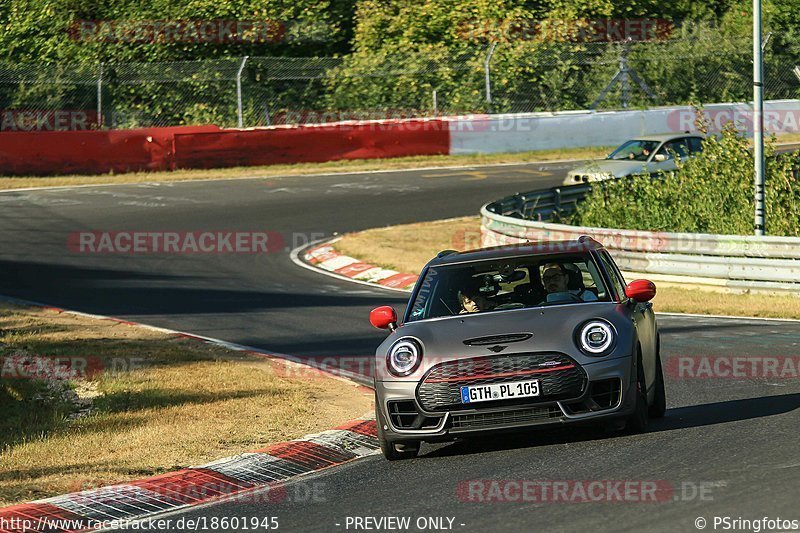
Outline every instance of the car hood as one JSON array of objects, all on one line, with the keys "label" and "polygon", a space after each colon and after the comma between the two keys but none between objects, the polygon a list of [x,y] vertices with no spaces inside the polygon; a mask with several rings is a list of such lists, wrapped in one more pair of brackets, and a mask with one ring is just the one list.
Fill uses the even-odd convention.
[{"label": "car hood", "polygon": [[610,174],[617,177],[630,175],[641,171],[648,166],[646,162],[639,161],[617,160],[611,160],[604,159],[589,162],[574,169],[569,172],[570,175],[577,174]]},{"label": "car hood", "polygon": [[[386,371],[385,358],[391,346],[401,338],[414,336],[423,346],[422,363],[416,371],[402,380],[419,380],[432,366],[445,361],[528,352],[558,352],[568,354],[582,364],[586,364],[630,355],[634,337],[631,322],[631,308],[624,303],[592,302],[584,303],[470,314],[411,322],[403,325],[393,332],[377,349],[377,379],[382,381],[399,380]],[[574,337],[576,330],[583,323],[594,318],[603,318],[613,325],[617,333],[616,345],[612,353],[602,358],[586,356],[576,348]],[[466,345],[463,341],[480,337],[532,333],[530,338],[516,342],[493,342],[483,345]],[[489,349],[496,346],[507,346],[502,351],[496,352]]]}]

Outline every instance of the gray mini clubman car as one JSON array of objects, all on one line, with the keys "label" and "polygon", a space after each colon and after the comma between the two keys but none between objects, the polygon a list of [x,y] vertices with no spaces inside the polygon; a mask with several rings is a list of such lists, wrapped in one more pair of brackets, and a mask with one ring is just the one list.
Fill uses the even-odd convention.
[{"label": "gray mini clubman car", "polygon": [[666,403],[657,324],[650,300],[656,295],[654,283],[637,279],[626,286],[616,265],[602,245],[587,236],[576,241],[546,242],[490,248],[467,252],[444,251],[426,265],[414,289],[401,326],[392,307],[385,306],[372,310],[369,321],[376,327],[392,331],[376,351],[375,395],[378,431],[382,452],[390,460],[417,456],[421,441],[438,442],[476,434],[551,425],[601,422],[635,432],[644,431],[649,417],[663,417]]}]

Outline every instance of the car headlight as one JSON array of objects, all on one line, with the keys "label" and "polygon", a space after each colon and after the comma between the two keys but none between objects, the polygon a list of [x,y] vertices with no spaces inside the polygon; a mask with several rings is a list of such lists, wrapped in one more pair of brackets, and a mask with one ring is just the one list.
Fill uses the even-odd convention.
[{"label": "car headlight", "polygon": [[390,372],[394,375],[400,377],[406,376],[414,372],[421,362],[422,354],[422,348],[419,342],[412,338],[403,338],[396,342],[390,349],[387,355],[387,365]]},{"label": "car headlight", "polygon": [[608,354],[613,349],[616,335],[613,326],[604,320],[596,319],[587,322],[579,328],[577,336],[577,343],[580,349],[589,356],[600,356]]}]

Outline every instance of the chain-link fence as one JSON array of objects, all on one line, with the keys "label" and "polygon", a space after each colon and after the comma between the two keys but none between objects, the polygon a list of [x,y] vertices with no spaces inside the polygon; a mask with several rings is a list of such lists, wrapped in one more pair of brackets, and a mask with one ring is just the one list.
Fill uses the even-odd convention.
[{"label": "chain-link fence", "polygon": [[[459,51],[428,49],[395,56],[376,54],[357,54],[338,58],[239,57],[189,62],[82,65],[0,65],[1,130],[111,128],[204,124],[215,124],[225,127],[331,122],[340,120],[415,117],[477,113],[506,113],[587,109],[611,110],[677,104],[747,101],[752,98],[752,50],[740,41],[678,39],[661,42],[633,43],[543,43],[499,44]],[[765,57],[765,95],[766,99],[800,98],[800,72],[790,59],[767,50]]]}]

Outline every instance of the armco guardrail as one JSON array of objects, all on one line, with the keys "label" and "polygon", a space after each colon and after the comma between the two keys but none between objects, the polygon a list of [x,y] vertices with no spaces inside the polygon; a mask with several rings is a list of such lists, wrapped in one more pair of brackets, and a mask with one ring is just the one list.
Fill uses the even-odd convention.
[{"label": "armco guardrail", "polygon": [[584,198],[591,189],[590,185],[571,185],[569,186],[557,187],[516,194],[488,204],[486,208],[494,214],[520,219],[542,221],[560,221],[564,215],[574,212],[578,203]]},{"label": "armco guardrail", "polygon": [[[500,212],[513,213],[514,196],[485,205],[481,211],[482,219],[481,234],[483,247],[532,241],[576,239],[579,235],[590,235],[612,250],[621,270],[653,275],[662,280],[732,288],[738,290],[753,290],[777,292],[793,292],[800,296],[800,238],[786,237],[766,237],[658,232],[573,226],[536,220],[527,220]],[[549,198],[550,191],[541,191],[544,198]],[[535,213],[536,209],[529,203],[529,211]],[[530,193],[525,198],[534,198]]]}]

